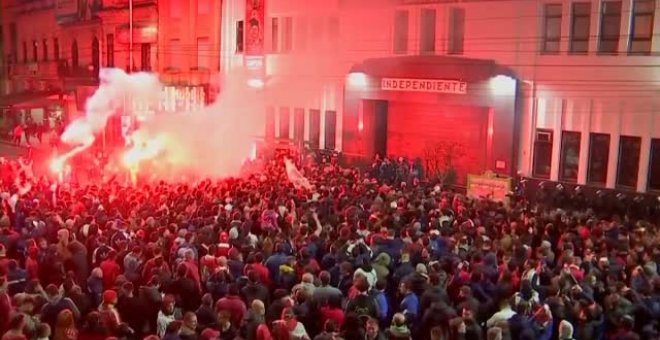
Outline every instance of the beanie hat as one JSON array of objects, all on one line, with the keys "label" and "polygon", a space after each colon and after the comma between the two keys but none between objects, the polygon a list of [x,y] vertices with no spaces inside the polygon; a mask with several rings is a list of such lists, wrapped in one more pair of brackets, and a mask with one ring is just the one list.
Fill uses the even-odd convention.
[{"label": "beanie hat", "polygon": [[102,299],[103,297],[103,303],[106,304],[115,304],[117,301],[117,293],[113,290],[106,290],[103,294]]}]

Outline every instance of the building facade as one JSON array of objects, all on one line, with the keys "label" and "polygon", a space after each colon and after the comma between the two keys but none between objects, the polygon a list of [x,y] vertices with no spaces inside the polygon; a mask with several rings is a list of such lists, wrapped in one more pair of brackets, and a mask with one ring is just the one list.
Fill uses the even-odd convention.
[{"label": "building facade", "polygon": [[[370,157],[376,153],[417,157],[434,141],[450,142],[465,148],[458,165],[461,175],[488,170],[505,175],[519,175],[546,180],[642,192],[660,190],[660,103],[654,94],[658,89],[658,63],[660,20],[655,20],[660,2],[652,0],[532,1],[517,0],[451,1],[440,0],[336,1],[266,0],[265,94],[269,101],[266,135],[305,141],[310,146]],[[244,65],[240,47],[246,34],[240,28],[245,17],[245,0],[223,2],[223,66],[227,70]]]},{"label": "building facade", "polygon": [[60,33],[55,14],[56,10],[55,1],[30,2],[11,0],[2,2],[0,12],[0,26],[3,60],[2,82],[0,88],[0,110],[3,114],[3,133],[8,127],[4,125],[31,119],[38,123],[52,122],[50,118],[60,116],[64,110],[67,98],[63,83],[60,78],[60,61],[64,52],[60,43]]},{"label": "building facade", "polygon": [[[220,39],[220,0],[195,0],[187,1],[165,0],[3,0],[0,19],[3,65],[0,107],[12,121],[25,121],[26,116],[39,122],[61,117],[70,119],[81,113],[87,99],[99,85],[98,75],[100,67],[115,67],[131,72],[145,71],[158,73],[165,86],[159,107],[148,107],[132,100],[129,104],[131,109],[139,114],[161,111],[175,112],[198,109],[213,100],[218,90],[218,82]],[[113,131],[119,131],[119,119],[113,119],[110,124]]]}]

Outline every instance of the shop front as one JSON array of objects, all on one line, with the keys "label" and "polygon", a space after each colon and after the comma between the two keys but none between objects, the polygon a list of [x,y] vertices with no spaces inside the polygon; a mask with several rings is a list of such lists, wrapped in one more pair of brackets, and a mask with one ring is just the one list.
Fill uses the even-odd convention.
[{"label": "shop front", "polygon": [[503,175],[512,175],[516,168],[518,82],[510,71],[497,65],[493,61],[437,56],[413,56],[376,59],[370,59],[354,66],[347,76],[343,120],[343,150],[345,154],[368,158],[377,155],[421,160],[423,164],[437,163],[448,164],[457,171],[457,184],[466,184],[467,174],[480,174],[488,170]]}]

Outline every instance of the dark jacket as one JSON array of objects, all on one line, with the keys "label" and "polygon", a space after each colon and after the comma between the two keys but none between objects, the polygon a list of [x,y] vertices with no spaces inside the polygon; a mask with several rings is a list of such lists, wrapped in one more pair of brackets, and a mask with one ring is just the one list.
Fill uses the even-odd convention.
[{"label": "dark jacket", "polygon": [[261,301],[267,306],[269,299],[269,293],[267,288],[263,285],[259,283],[249,283],[241,289],[241,293],[244,298],[247,305],[251,305],[253,301],[257,299]]}]

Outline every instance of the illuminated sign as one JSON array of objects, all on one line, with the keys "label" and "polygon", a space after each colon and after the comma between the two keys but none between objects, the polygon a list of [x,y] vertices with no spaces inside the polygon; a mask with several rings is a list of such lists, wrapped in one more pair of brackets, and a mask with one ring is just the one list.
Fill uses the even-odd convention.
[{"label": "illuminated sign", "polygon": [[507,196],[511,189],[511,179],[507,177],[499,177],[491,172],[487,172],[483,175],[478,175],[468,174],[467,195],[472,198],[488,198],[494,201],[501,202],[507,202],[508,197]]},{"label": "illuminated sign", "polygon": [[142,100],[133,100],[126,98],[130,103],[132,112],[139,120],[143,120],[157,113],[173,113],[194,112],[203,109],[206,103],[206,95],[205,88],[201,86],[164,86],[162,90],[158,104]]},{"label": "illuminated sign", "polygon": [[[137,44],[144,43],[157,43],[157,29],[156,24],[142,23],[136,23],[133,28],[133,43]],[[118,42],[124,44],[128,44],[130,41],[130,28],[128,24],[116,26],[116,30],[115,32]]]},{"label": "illuminated sign", "polygon": [[399,91],[420,92],[437,93],[460,94],[467,94],[467,84],[466,82],[451,80],[423,79],[391,78],[383,78],[381,81],[381,89],[388,91]]},{"label": "illuminated sign", "polygon": [[163,88],[159,109],[159,111],[170,112],[189,112],[201,110],[205,106],[206,98],[205,88],[201,86],[167,86]]}]

